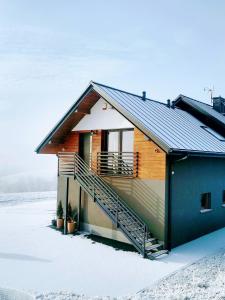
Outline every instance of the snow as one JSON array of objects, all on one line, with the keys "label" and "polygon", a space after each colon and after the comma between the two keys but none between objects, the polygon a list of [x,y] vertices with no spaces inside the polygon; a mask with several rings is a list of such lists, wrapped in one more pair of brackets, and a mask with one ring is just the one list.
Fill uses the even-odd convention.
[{"label": "snow", "polygon": [[[64,235],[48,226],[55,215],[56,197],[56,192],[41,193],[0,194],[0,235],[1,239],[0,258],[0,285],[4,288],[10,288],[35,293],[37,299],[59,300],[78,299],[89,299],[99,295],[96,299],[118,296],[132,295],[138,299],[141,295],[147,297],[147,290],[161,279],[175,272],[220,249],[225,243],[225,228],[176,248],[165,258],[155,261],[144,259],[138,253],[121,251],[117,251],[113,248],[99,243],[94,243],[83,235],[78,236]],[[135,294],[146,287],[148,288],[144,294]]]},{"label": "snow", "polygon": [[219,299],[225,299],[225,251],[224,249],[214,254],[202,259],[181,271],[179,271],[165,279],[161,280],[158,284],[151,288],[143,290],[142,292],[138,294],[137,298],[144,300],[155,299],[175,299],[196,300]]},{"label": "snow", "polygon": [[6,289],[0,288],[0,299],[3,300],[35,300],[34,295],[33,295],[16,290],[10,289]]},{"label": "snow", "polygon": [[47,191],[49,192],[36,192],[16,193],[0,193],[0,206],[4,206],[15,205],[21,204],[27,202],[35,202],[39,201],[54,200],[55,202],[56,196],[56,191],[50,191],[52,192]]}]

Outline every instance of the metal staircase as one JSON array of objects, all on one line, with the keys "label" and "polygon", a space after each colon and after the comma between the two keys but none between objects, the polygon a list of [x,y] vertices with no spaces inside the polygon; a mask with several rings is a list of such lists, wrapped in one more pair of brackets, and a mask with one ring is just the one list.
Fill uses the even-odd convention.
[{"label": "metal staircase", "polygon": [[59,153],[59,174],[62,175],[69,176],[73,175],[80,185],[93,199],[103,210],[131,242],[136,249],[145,257],[150,259],[154,259],[169,252],[163,248],[163,245],[158,242],[157,239],[152,236],[148,229],[146,224],[142,221],[132,209],[128,207],[120,197],[101,177],[97,175],[85,161],[76,153]]}]

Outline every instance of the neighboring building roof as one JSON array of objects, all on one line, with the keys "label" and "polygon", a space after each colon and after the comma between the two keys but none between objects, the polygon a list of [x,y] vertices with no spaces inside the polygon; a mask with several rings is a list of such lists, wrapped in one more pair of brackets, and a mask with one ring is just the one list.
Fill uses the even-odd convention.
[{"label": "neighboring building roof", "polygon": [[206,115],[207,115],[215,120],[225,126],[225,116],[213,109],[213,106],[199,101],[183,95],[181,95],[177,97],[177,98],[174,102],[174,104],[181,100],[187,104],[191,106],[200,112]]},{"label": "neighboring building roof", "polygon": [[[169,108],[166,104],[149,99],[148,98],[144,101],[141,96],[136,95],[101,84],[95,82],[91,82],[88,88],[83,95],[85,95],[87,90],[94,91],[100,96],[110,103],[114,107],[132,123],[155,142],[164,150],[168,153],[175,152],[200,153],[214,155],[221,155],[225,156],[225,143],[214,136],[203,128],[204,124],[199,121],[190,114],[178,108]],[[37,153],[51,139],[51,135],[59,129],[69,116],[69,112],[64,117],[50,133],[37,149]],[[82,101],[80,97],[70,110],[70,114],[76,110],[77,106]]]}]

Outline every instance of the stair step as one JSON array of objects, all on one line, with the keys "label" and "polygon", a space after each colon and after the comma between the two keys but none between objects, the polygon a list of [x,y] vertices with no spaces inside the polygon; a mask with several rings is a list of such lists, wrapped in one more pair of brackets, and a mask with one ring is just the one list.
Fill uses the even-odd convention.
[{"label": "stair step", "polygon": [[[139,224],[132,219],[128,217],[124,217],[126,218],[122,219],[123,222],[127,222],[125,223],[130,226],[130,225],[137,226],[141,226]],[[121,214],[120,217],[121,219]]]},{"label": "stair step", "polygon": [[140,233],[143,233],[143,231],[141,227],[138,227],[132,224],[130,224],[130,225],[120,220],[120,223],[129,229],[129,230],[134,231],[140,231]]},{"label": "stair step", "polygon": [[147,238],[145,245],[146,243],[146,247],[150,245],[154,242],[158,240],[155,238],[149,238],[148,240]]},{"label": "stair step", "polygon": [[146,250],[147,251],[158,250],[159,247],[162,247],[162,244],[153,244],[151,245],[150,245],[145,248]]},{"label": "stair step", "polygon": [[[104,181],[103,179],[93,172],[89,166],[75,153],[71,160],[73,162],[79,167],[77,169],[78,173],[74,174],[79,183],[96,202],[115,223],[118,217],[118,225],[121,225],[121,229],[124,233],[132,242],[135,247],[139,252],[145,245],[145,255],[151,259],[154,259],[164,254],[168,254],[168,251],[162,249],[163,245],[159,243],[157,239],[153,237],[146,227],[145,223],[140,220],[132,210],[130,210],[119,196]],[[65,161],[65,165],[64,172],[69,176],[74,169],[69,167],[70,159]]]},{"label": "stair step", "polygon": [[147,254],[147,256],[154,258],[156,258],[163,255],[166,255],[170,252],[168,250],[162,249],[164,250],[160,250],[154,253]]}]

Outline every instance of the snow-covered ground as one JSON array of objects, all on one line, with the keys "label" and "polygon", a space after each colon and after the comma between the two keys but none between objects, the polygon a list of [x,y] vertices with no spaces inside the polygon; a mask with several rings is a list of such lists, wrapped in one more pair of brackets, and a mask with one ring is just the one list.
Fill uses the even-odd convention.
[{"label": "snow-covered ground", "polygon": [[146,289],[139,293],[137,298],[144,300],[176,299],[191,300],[201,300],[216,299],[220,300],[225,299],[225,250],[223,249],[215,254],[204,258],[197,262],[184,269],[179,271],[172,275],[162,280],[152,288]]},{"label": "snow-covered ground", "polygon": [[[144,259],[137,253],[121,251],[117,251],[113,248],[99,243],[94,243],[83,235],[79,236],[66,236],[48,227],[55,214],[55,200],[56,194],[52,192],[44,193],[6,194],[0,196],[0,287],[36,292],[37,299],[56,299],[55,293],[60,292],[57,299],[77,299],[77,294],[84,295],[88,297],[99,296],[117,296],[134,295],[131,297],[150,299],[150,290],[143,293],[136,293],[144,288],[149,287],[161,279],[178,270],[187,266],[205,256],[211,254],[225,245],[225,229],[220,230],[184,245],[176,248],[165,258],[155,261]],[[67,291],[63,293],[59,291]]]},{"label": "snow-covered ground", "polygon": [[49,192],[36,192],[16,193],[0,193],[0,207],[4,206],[19,205],[30,202],[31,203],[42,201],[51,200],[55,201],[56,197],[56,191],[50,191],[52,192],[47,191]]}]

